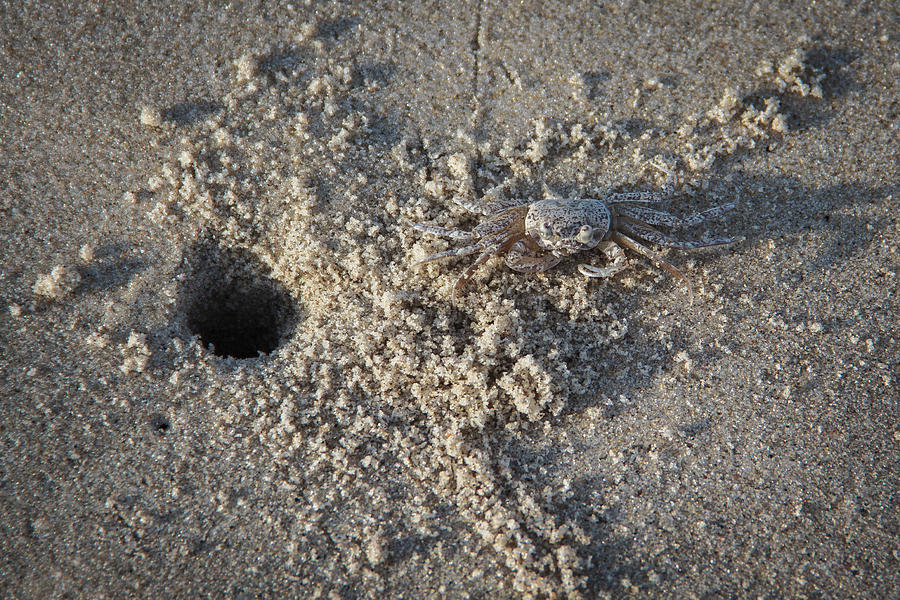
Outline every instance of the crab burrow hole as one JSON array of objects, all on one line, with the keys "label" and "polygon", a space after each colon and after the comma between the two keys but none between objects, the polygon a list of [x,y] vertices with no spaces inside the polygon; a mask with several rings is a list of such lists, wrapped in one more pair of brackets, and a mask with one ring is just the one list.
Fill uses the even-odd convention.
[{"label": "crab burrow hole", "polygon": [[194,245],[187,254],[183,263],[178,296],[179,312],[188,330],[216,355],[238,359],[256,358],[262,354],[270,354],[288,337],[297,321],[297,312],[294,300],[281,283],[271,277],[267,268],[248,250],[223,247],[214,241],[204,241]]}]

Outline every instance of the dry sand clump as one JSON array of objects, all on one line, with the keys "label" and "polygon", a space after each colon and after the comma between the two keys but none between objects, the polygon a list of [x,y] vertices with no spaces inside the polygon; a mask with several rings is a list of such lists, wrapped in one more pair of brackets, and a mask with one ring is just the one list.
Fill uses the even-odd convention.
[{"label": "dry sand clump", "polygon": [[74,291],[81,281],[81,276],[76,270],[66,265],[61,264],[55,266],[49,274],[42,274],[38,276],[33,287],[33,291],[36,295],[55,300],[63,299]]}]

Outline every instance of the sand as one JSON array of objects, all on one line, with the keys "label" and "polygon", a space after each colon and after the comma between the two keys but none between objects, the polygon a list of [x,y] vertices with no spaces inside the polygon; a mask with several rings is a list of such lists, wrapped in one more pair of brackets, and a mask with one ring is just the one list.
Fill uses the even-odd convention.
[{"label": "sand", "polygon": [[[13,598],[218,597],[447,597],[897,597],[900,592],[900,407],[897,394],[898,360],[898,10],[889,1],[854,8],[826,2],[807,8],[730,3],[711,8],[684,4],[531,5],[305,4],[279,6],[108,8],[86,3],[4,9],[0,119],[0,344],[0,596]],[[734,201],[733,212],[676,234],[687,240],[732,236],[743,241],[714,249],[661,252],[690,280],[692,303],[683,284],[633,252],[625,271],[606,280],[585,279],[576,265],[604,266],[602,253],[572,257],[546,273],[522,276],[493,257],[450,302],[452,286],[474,256],[412,266],[419,258],[459,245],[412,229],[422,222],[469,230],[483,220],[459,205],[558,195],[595,198],[626,191],[660,191],[665,177],[654,164],[676,172],[676,193],[664,208],[682,216]]]}]

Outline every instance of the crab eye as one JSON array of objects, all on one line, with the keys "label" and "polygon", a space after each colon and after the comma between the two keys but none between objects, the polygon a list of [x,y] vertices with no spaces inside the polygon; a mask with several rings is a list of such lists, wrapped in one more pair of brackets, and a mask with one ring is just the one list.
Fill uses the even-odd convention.
[{"label": "crab eye", "polygon": [[549,237],[552,233],[552,229],[548,223],[544,222],[539,227],[539,233],[541,237]]},{"label": "crab eye", "polygon": [[584,243],[588,243],[592,241],[594,237],[594,229],[587,225],[585,225],[580,228],[578,236],[578,240]]}]

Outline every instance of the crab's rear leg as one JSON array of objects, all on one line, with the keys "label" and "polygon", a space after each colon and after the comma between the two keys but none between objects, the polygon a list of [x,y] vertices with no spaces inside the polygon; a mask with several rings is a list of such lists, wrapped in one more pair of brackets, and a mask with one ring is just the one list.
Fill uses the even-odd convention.
[{"label": "crab's rear leg", "polygon": [[626,222],[619,225],[620,229],[624,232],[641,239],[661,246],[684,250],[723,245],[733,243],[741,240],[743,238],[716,238],[704,240],[677,240],[649,226],[633,222]]},{"label": "crab's rear leg", "polygon": [[456,298],[459,291],[478,269],[482,265],[495,255],[501,245],[499,243],[485,249],[478,257],[459,277],[454,284],[451,294],[451,304],[456,305]]},{"label": "crab's rear leg", "polygon": [[412,266],[415,267],[427,263],[446,258],[471,255],[483,249],[482,244],[474,244],[472,245],[448,250],[430,255],[413,263]]},{"label": "crab's rear leg", "polygon": [[667,167],[651,162],[651,166],[655,167],[665,173],[666,177],[662,190],[658,192],[645,191],[613,193],[606,196],[604,199],[607,203],[613,204],[618,203],[633,203],[656,204],[662,203],[672,198],[674,194],[677,181],[677,177],[674,171]]},{"label": "crab's rear leg", "polygon": [[460,195],[453,196],[453,202],[467,211],[475,214],[479,214],[485,216],[490,216],[511,208],[519,207],[530,202],[528,199],[494,199],[485,201],[483,200],[472,200]]},{"label": "crab's rear leg", "polygon": [[587,277],[598,278],[607,278],[612,276],[623,270],[627,265],[627,259],[621,247],[612,241],[604,241],[598,246],[604,254],[609,265],[601,268],[585,264],[579,264],[578,269],[581,274]]},{"label": "crab's rear leg", "polygon": [[528,206],[518,206],[498,212],[482,223],[478,225],[473,229],[473,233],[477,236],[482,238],[495,237],[499,240],[501,237],[505,240],[513,236],[518,236],[524,233],[524,220],[528,210]]},{"label": "crab's rear leg", "polygon": [[455,195],[452,199],[453,203],[461,207],[470,213],[484,215],[489,215],[488,209],[483,202],[467,198],[461,195]]},{"label": "crab's rear leg", "polygon": [[522,234],[518,233],[512,233],[489,245],[482,245],[483,251],[478,257],[455,282],[451,296],[451,303],[455,305],[457,293],[465,284],[478,268],[493,256],[507,252],[519,242],[522,238]]},{"label": "crab's rear leg", "polygon": [[638,191],[634,192],[623,192],[608,194],[602,199],[609,204],[630,203],[657,204],[663,203],[670,198],[670,194],[663,192]]},{"label": "crab's rear leg", "polygon": [[693,304],[693,294],[690,283],[686,276],[680,271],[672,265],[665,261],[660,255],[627,236],[621,233],[615,232],[611,234],[611,240],[618,244],[641,254],[652,261],[657,266],[665,270],[685,284],[689,297],[689,302]]},{"label": "crab's rear leg", "polygon": [[617,214],[645,224],[678,228],[688,227],[696,225],[730,211],[735,207],[735,203],[727,203],[704,211],[688,217],[679,217],[666,212],[638,206],[618,206],[614,208]]},{"label": "crab's rear leg", "polygon": [[413,225],[413,229],[428,234],[456,241],[465,242],[470,242],[475,240],[478,236],[474,232],[459,229],[449,228],[439,226],[427,223],[417,223]]}]

